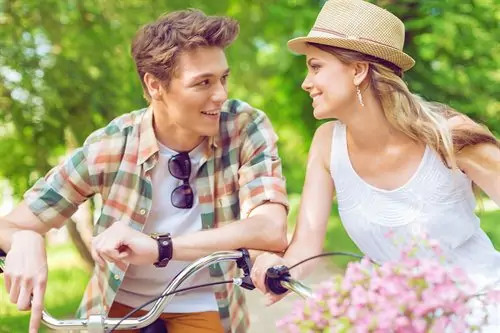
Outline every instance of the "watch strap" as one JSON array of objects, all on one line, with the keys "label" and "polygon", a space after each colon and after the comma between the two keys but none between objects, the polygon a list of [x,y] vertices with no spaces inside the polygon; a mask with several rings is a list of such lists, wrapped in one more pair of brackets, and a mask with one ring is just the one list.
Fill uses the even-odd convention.
[{"label": "watch strap", "polygon": [[157,241],[158,249],[158,261],[153,264],[157,267],[165,267],[172,258],[173,252],[173,247],[171,235],[167,233],[162,235],[151,235]]}]

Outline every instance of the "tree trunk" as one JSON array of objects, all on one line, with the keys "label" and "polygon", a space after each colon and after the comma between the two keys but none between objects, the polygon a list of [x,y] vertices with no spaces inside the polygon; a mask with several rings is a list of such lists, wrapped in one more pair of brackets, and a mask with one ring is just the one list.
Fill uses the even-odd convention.
[{"label": "tree trunk", "polygon": [[70,219],[66,224],[67,229],[68,233],[78,252],[80,256],[88,267],[91,270],[94,265],[94,261],[91,255],[90,250],[90,245],[85,242],[81,234],[78,229],[76,221]]},{"label": "tree trunk", "polygon": [[[90,270],[92,270],[94,266],[94,261],[91,255],[91,244],[93,233],[93,218],[96,196],[94,196],[86,201],[78,207],[77,211],[73,215],[66,224],[67,230],[70,237],[81,257]],[[68,154],[75,149],[79,145],[73,132],[68,128],[64,133],[66,143],[68,150]]]},{"label": "tree trunk", "polygon": [[70,237],[78,251],[81,257],[91,270],[94,266],[94,262],[90,251],[93,232],[93,217],[95,206],[94,197],[80,206],[76,213],[73,216],[67,223],[66,226]]}]

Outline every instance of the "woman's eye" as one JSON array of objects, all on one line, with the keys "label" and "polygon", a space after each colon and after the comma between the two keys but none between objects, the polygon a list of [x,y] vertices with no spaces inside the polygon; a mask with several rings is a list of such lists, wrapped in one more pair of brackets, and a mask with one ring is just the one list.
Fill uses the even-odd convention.
[{"label": "woman's eye", "polygon": [[311,70],[312,68],[313,72],[317,72],[320,68],[320,66],[318,65],[311,65]]}]

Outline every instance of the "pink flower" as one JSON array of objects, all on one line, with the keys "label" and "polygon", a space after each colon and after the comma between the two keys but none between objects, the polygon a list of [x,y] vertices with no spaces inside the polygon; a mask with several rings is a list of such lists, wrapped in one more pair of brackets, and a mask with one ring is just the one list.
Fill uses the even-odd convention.
[{"label": "pink flower", "polygon": [[491,290],[487,293],[487,297],[493,301],[498,302],[500,302],[500,290]]},{"label": "pink flower", "polygon": [[445,330],[448,326],[451,321],[451,319],[447,317],[438,317],[433,323],[431,327],[431,331],[434,332],[445,332]]},{"label": "pink flower", "polygon": [[[291,313],[277,323],[280,332],[298,333],[315,332],[403,333],[443,332],[451,328],[453,332],[471,331],[473,327],[465,320],[471,313],[470,292],[475,287],[466,274],[460,268],[443,266],[437,258],[418,258],[421,249],[420,243],[413,243],[404,249],[399,260],[386,262],[379,266],[372,263],[369,259],[365,258],[358,262],[349,264],[343,276],[336,276],[320,284],[313,298],[297,303]],[[441,250],[438,243],[425,237],[419,239],[438,256]],[[486,307],[489,302],[500,301],[500,290],[488,294],[483,302]]]},{"label": "pink flower", "polygon": [[422,333],[426,332],[427,324],[426,320],[423,318],[417,318],[412,320],[412,326],[414,330],[415,333]]},{"label": "pink flower", "polygon": [[408,317],[404,316],[400,316],[395,320],[394,324],[394,328],[397,330],[403,328],[404,328],[410,325],[410,320]]}]

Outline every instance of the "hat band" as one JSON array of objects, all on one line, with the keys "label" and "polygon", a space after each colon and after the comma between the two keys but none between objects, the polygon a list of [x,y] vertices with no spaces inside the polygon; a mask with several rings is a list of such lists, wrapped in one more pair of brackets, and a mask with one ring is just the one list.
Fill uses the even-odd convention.
[{"label": "hat band", "polygon": [[348,40],[363,40],[367,41],[387,47],[391,48],[398,51],[402,51],[400,49],[393,46],[370,39],[362,37],[360,37],[349,35],[332,30],[323,28],[315,27],[314,27],[310,30],[314,31],[323,32],[334,35],[344,38]]}]

